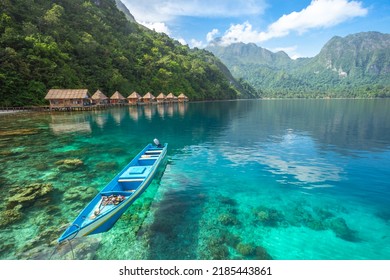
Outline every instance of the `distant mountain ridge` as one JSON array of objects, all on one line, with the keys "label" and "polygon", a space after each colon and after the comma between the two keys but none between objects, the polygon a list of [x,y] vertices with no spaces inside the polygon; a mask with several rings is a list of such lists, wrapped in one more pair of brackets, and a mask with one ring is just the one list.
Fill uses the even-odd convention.
[{"label": "distant mountain ridge", "polygon": [[206,49],[212,52],[224,62],[230,70],[234,77],[244,79],[265,97],[286,96],[299,97],[373,97],[390,96],[390,34],[384,34],[377,32],[364,32],[345,36],[344,38],[335,36],[324,45],[319,54],[312,58],[300,58],[296,60],[291,59],[286,53],[282,52],[275,53],[254,44],[237,43],[224,47],[215,42],[210,45]]}]

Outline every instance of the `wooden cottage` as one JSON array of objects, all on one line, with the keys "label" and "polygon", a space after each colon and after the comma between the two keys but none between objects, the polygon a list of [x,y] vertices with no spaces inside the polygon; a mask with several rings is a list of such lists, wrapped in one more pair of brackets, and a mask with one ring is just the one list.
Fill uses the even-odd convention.
[{"label": "wooden cottage", "polygon": [[98,105],[105,105],[109,104],[109,98],[99,90],[97,90],[91,98],[92,99],[92,103]]},{"label": "wooden cottage", "polygon": [[166,97],[166,101],[169,103],[177,102],[177,98],[178,99],[173,93],[169,93]]},{"label": "wooden cottage", "polygon": [[126,98],[122,96],[119,92],[120,91],[116,91],[110,98],[110,103],[113,104],[123,104],[127,103],[127,102]]},{"label": "wooden cottage", "polygon": [[187,102],[189,100],[187,96],[182,93],[178,96],[178,101],[181,102]]},{"label": "wooden cottage", "polygon": [[50,109],[54,109],[67,108],[67,109],[78,108],[89,107],[91,104],[91,98],[89,93],[87,89],[50,89],[45,97],[46,100],[49,100],[50,104]]},{"label": "wooden cottage", "polygon": [[144,98],[142,98],[144,103],[153,103],[155,100],[156,99],[154,95],[149,92],[142,97]]},{"label": "wooden cottage", "polygon": [[134,91],[132,94],[127,97],[128,103],[131,104],[135,105],[141,102],[142,98],[138,93]]},{"label": "wooden cottage", "polygon": [[164,93],[160,93],[157,97],[156,100],[157,98],[157,103],[164,103],[166,100],[166,95]]}]

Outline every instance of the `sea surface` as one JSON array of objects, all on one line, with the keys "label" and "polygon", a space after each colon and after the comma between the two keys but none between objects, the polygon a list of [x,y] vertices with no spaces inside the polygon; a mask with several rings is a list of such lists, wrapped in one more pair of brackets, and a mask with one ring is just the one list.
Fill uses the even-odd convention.
[{"label": "sea surface", "polygon": [[[0,259],[49,259],[152,260],[268,259],[291,260],[390,260],[390,99],[370,100],[259,100],[212,102],[113,108],[108,110],[87,112],[24,113],[0,115]],[[71,243],[57,244],[57,239],[93,196],[143,148],[155,138],[169,143],[167,160],[151,185],[108,232],[75,239]]]}]

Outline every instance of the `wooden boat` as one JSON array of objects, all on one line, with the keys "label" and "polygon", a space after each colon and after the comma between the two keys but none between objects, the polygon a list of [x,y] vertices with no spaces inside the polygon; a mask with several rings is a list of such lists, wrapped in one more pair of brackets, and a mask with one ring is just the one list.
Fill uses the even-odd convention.
[{"label": "wooden boat", "polygon": [[156,145],[148,144],[123,170],[114,177],[112,181],[97,194],[92,200],[81,212],[73,222],[64,232],[58,240],[59,243],[79,237],[108,231],[128,208],[143,192],[150,184],[159,166],[163,160],[166,154],[168,144],[161,145],[156,138],[154,141]]}]

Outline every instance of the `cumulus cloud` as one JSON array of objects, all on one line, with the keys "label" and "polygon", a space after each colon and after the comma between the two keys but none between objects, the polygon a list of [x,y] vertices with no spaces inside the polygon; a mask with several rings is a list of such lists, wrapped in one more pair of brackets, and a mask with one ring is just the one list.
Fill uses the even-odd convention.
[{"label": "cumulus cloud", "polygon": [[171,35],[171,31],[170,30],[166,24],[162,22],[140,22],[140,24],[141,24],[152,30],[153,30],[159,33],[164,33],[168,35]]},{"label": "cumulus cloud", "polygon": [[364,16],[368,13],[367,9],[362,7],[362,2],[343,0],[313,0],[308,7],[298,12],[293,12],[287,15],[284,15],[275,22],[269,25],[266,31],[260,31],[254,30],[252,25],[248,22],[241,24],[231,25],[222,38],[222,45],[228,45],[235,42],[242,42],[247,43],[251,42],[256,43],[260,43],[273,38],[283,37],[288,35],[292,32],[297,32],[300,34],[312,29],[332,27],[355,17]]},{"label": "cumulus cloud", "polygon": [[212,31],[207,34],[206,38],[207,42],[210,42],[215,39],[216,36],[220,33],[218,29],[213,29]]},{"label": "cumulus cloud", "polygon": [[195,39],[191,39],[190,44],[190,46],[194,48],[195,47],[199,48],[203,48],[204,46],[203,42],[201,41],[199,41]]}]

